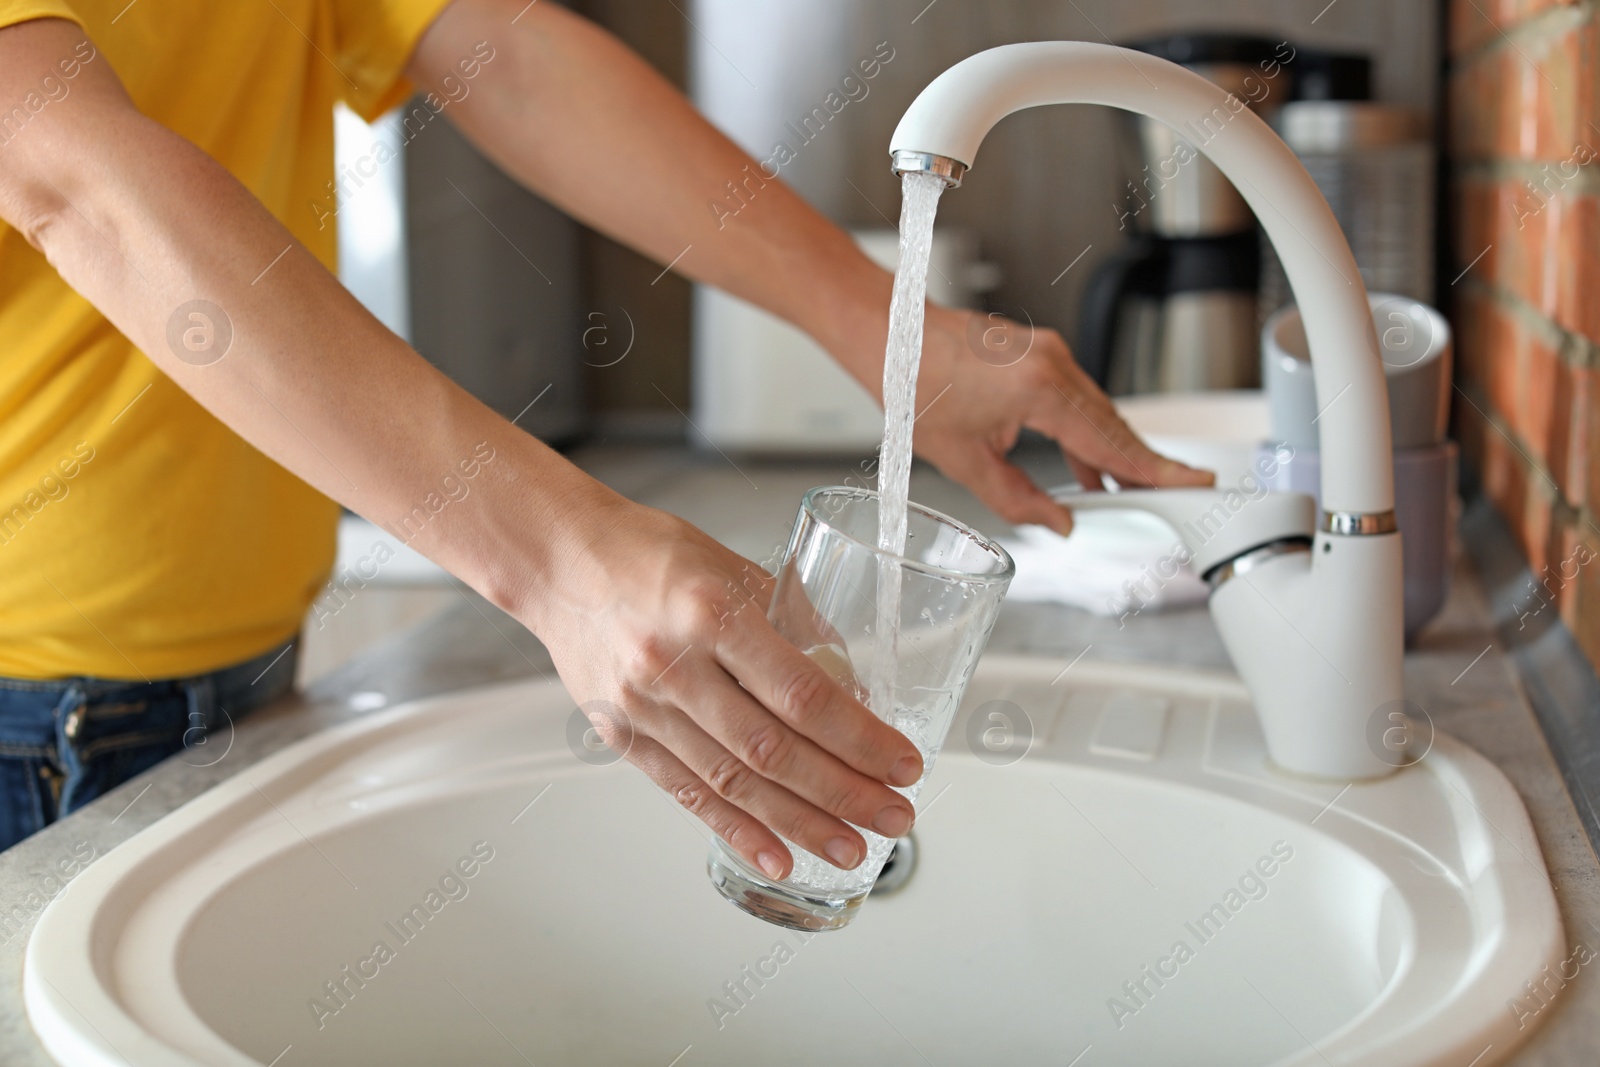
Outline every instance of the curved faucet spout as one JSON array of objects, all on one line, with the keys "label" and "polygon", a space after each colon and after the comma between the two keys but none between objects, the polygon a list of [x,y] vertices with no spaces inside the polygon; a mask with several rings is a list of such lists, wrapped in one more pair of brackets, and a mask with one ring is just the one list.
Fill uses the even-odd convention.
[{"label": "curved faucet spout", "polygon": [[1141,52],[1079,41],[1010,44],[978,53],[950,68],[928,85],[902,117],[890,144],[898,169],[941,170],[954,185],[973,164],[983,138],[996,123],[1013,111],[1049,104],[1088,103],[1115,107],[1153,117],[1180,132],[1230,179],[1251,206],[1279,255],[1304,317],[1319,401],[1323,510],[1348,526],[1383,526],[1394,505],[1387,392],[1365,288],[1345,238],[1319,190],[1291,150],[1239,98],[1185,68]]},{"label": "curved faucet spout", "polygon": [[[1278,251],[1305,320],[1319,403],[1323,523],[1307,547],[1304,523],[1281,514],[1283,501],[1240,518],[1214,505],[1190,523],[1205,561],[1217,576],[1209,606],[1222,638],[1255,701],[1271,760],[1291,772],[1337,779],[1379,776],[1405,763],[1407,754],[1388,745],[1404,715],[1400,536],[1394,528],[1392,458],[1386,384],[1365,288],[1343,234],[1320,192],[1290,149],[1238,98],[1189,70],[1143,53],[1088,43],[1051,42],[1008,45],[977,54],[949,69],[928,86],[905,114],[890,144],[896,171],[933,173],[958,186],[991,127],[1011,112],[1050,103],[1097,103],[1140,113],[1172,126],[1236,184]],[[1140,507],[1173,516],[1195,501],[1159,491],[1114,495],[1102,505]]]}]

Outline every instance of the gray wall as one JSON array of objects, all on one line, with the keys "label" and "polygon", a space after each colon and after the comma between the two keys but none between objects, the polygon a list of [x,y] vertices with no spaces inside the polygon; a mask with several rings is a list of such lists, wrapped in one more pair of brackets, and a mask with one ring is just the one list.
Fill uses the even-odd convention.
[{"label": "gray wall", "polygon": [[[577,224],[515,182],[480,154],[446,119],[434,118],[419,130],[406,148],[407,219],[412,343],[419,353],[492,408],[548,442],[571,440],[588,430],[586,383],[581,356],[580,234]],[[419,106],[418,119],[429,111]]]},{"label": "gray wall", "polygon": [[[880,41],[896,50],[863,99],[850,105],[783,171],[785,178],[836,221],[850,226],[881,226],[899,213],[898,182],[887,171],[889,134],[912,99],[937,74],[971,53],[1003,43],[1049,39],[1118,40],[1198,28],[1260,33],[1307,46],[1367,52],[1375,58],[1375,96],[1433,113],[1437,94],[1437,6],[1428,0],[1298,0],[934,0],[705,0],[697,2],[690,36],[691,80],[698,97],[714,115],[725,110],[721,94],[742,93],[789,108],[795,118],[811,109]],[[981,157],[961,189],[942,199],[940,221],[976,230],[984,257],[1000,263],[1005,277],[991,304],[1013,314],[1024,308],[1034,320],[1074,336],[1079,289],[1098,260],[1120,242],[1114,208],[1125,180],[1114,145],[1118,119],[1108,108],[1058,107],[1021,113],[1005,120],[985,142]],[[764,158],[772,146],[755,142],[756,124],[733,122],[727,133]],[[783,35],[770,56],[762,49],[762,24]],[[1060,272],[1091,244],[1091,250],[1063,277]]]},{"label": "gray wall", "polygon": [[[930,79],[968,54],[1003,43],[1048,39],[1117,40],[1183,29],[1225,29],[1292,38],[1298,44],[1369,52],[1375,57],[1378,98],[1433,111],[1437,93],[1437,4],[1429,0],[1175,0],[701,0],[575,0],[572,6],[617,34],[675,82],[693,89],[714,115],[764,112],[782,122],[806,114],[882,41],[896,51],[861,101],[852,103],[782,173],[801,193],[843,226],[879,227],[899,216],[899,186],[887,169],[887,140],[904,109]],[[531,198],[523,199],[465,157],[442,129],[437,159],[423,161],[434,190],[413,206],[413,265],[421,258],[423,276],[447,263],[429,250],[505,260],[485,275],[421,279],[431,301],[455,283],[464,299],[506,284],[551,306],[516,308],[516,325],[475,345],[493,366],[448,368],[515,412],[553,375],[510,365],[536,345],[540,358],[561,361],[566,348],[581,378],[562,388],[568,400],[550,408],[580,407],[584,393],[598,411],[600,428],[677,425],[672,405],[689,406],[689,286],[673,276],[651,285],[661,267],[580,226],[569,233]],[[940,221],[976,231],[984,256],[1001,264],[1005,279],[992,304],[1074,336],[1079,290],[1097,261],[1120,241],[1113,208],[1124,180],[1113,142],[1118,119],[1107,109],[1061,107],[1018,114],[996,128],[963,188],[942,200]],[[459,167],[473,174],[474,187],[527,227],[517,237],[551,255],[541,266],[558,284],[521,285],[528,266],[438,177]],[[592,315],[626,307],[638,340],[628,358],[614,367],[583,366],[582,332]],[[439,359],[460,336],[450,320],[459,307],[437,318],[426,308],[416,308],[419,348]],[[761,123],[724,120],[729,133],[761,158],[771,151]],[[534,430],[562,437],[574,426],[541,423],[530,411]],[[445,247],[472,234],[474,249]],[[1092,244],[1088,254],[1054,284],[1063,269]]]},{"label": "gray wall", "polygon": [[[430,122],[407,145],[406,170],[412,334],[414,346],[446,373],[503,414],[544,439],[562,443],[594,429],[607,434],[620,422],[622,430],[654,437],[676,432],[680,426],[674,405],[689,407],[689,284],[674,276],[656,280],[661,266],[576,223],[509,179],[441,118]],[[688,26],[671,4],[628,0],[579,0],[569,5],[613,31],[677,84],[683,84]],[[613,365],[610,356],[631,341],[627,358]],[[599,348],[602,329],[609,347]]]}]

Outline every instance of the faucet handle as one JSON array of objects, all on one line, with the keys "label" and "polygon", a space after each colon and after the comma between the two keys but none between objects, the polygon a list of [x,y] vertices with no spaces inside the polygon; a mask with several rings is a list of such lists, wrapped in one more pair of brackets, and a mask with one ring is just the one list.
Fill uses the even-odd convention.
[{"label": "faucet handle", "polygon": [[1254,550],[1276,542],[1313,540],[1317,504],[1309,494],[1294,492],[1266,492],[1252,496],[1241,491],[1209,488],[1160,489],[1129,489],[1113,491],[1089,491],[1063,487],[1049,491],[1052,499],[1074,510],[1142,510],[1162,518],[1176,531],[1188,550],[1197,573],[1204,577],[1224,564]]}]

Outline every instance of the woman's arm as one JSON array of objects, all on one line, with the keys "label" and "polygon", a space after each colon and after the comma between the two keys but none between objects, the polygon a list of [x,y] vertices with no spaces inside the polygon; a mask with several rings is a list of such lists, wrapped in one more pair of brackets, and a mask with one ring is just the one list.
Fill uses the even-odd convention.
[{"label": "woman's arm", "polygon": [[[446,97],[445,77],[484,40],[497,50],[466,96],[445,112],[485,154],[527,186],[581,220],[693,279],[728,291],[798,325],[825,347],[874,396],[879,398],[892,278],[858,251],[853,241],[701,117],[674,87],[611,35],[558,5],[517,0],[455,0],[425,35],[408,69],[409,78]],[[1004,458],[1024,425],[1054,437],[1084,482],[1097,486],[1102,471],[1126,485],[1209,485],[1211,476],[1153,454],[1131,431],[1053,331],[1035,330],[1030,342],[1010,336],[1010,345],[1029,350],[1019,362],[973,350],[993,334],[993,323],[964,312],[930,307],[918,392],[917,450],[1010,521],[1070,528],[1070,516]],[[744,205],[732,219],[710,205],[729,202],[728,182],[740,189]],[[952,397],[927,408],[948,386]]]},{"label": "woman's arm", "polygon": [[[865,853],[864,841],[840,819],[898,834],[911,822],[911,807],[882,783],[909,784],[921,770],[912,744],[861,706],[767,625],[762,608],[738,610],[770,594],[760,570],[686,524],[614,494],[454,385],[368,314],[249,192],[208,155],[137,110],[106,63],[85,64],[70,97],[35,115],[24,135],[0,148],[0,217],[18,229],[58,272],[188,393],[253,445],[321,491],[380,524],[396,526],[450,473],[485,447],[495,450],[474,491],[427,525],[411,543],[526,624],[546,643],[576,702],[615,710],[596,724],[610,742],[632,736],[628,757],[748,858],[780,876],[790,868],[786,851],[773,831],[853,867]],[[48,18],[0,30],[0,101],[21,99],[84,41],[79,28]],[[232,345],[220,360],[199,366],[169,342],[169,325],[180,308],[197,299],[212,302],[231,325]]]}]

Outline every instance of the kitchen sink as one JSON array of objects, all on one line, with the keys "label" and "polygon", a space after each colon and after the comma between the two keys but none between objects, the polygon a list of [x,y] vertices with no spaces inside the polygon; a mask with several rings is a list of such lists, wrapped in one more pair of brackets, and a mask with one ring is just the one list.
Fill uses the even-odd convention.
[{"label": "kitchen sink", "polygon": [[387,709],[287,747],[159,821],[85,870],[42,916],[25,956],[28,1016],[51,1054],[64,1064],[642,1064],[651,1067],[763,1063],[1367,1065],[1501,1063],[1542,1020],[1526,986],[1564,959],[1562,924],[1523,804],[1497,768],[1449,736],[1434,736],[1425,758],[1384,780],[1353,783],[1296,779],[1271,768],[1247,694],[1233,675],[1155,666],[991,655],[981,665],[920,807],[914,869],[895,892],[872,897],[847,930],[809,935],[767,925],[727,905],[706,880],[706,830],[632,768],[588,744],[570,699],[556,683],[501,685]]}]

